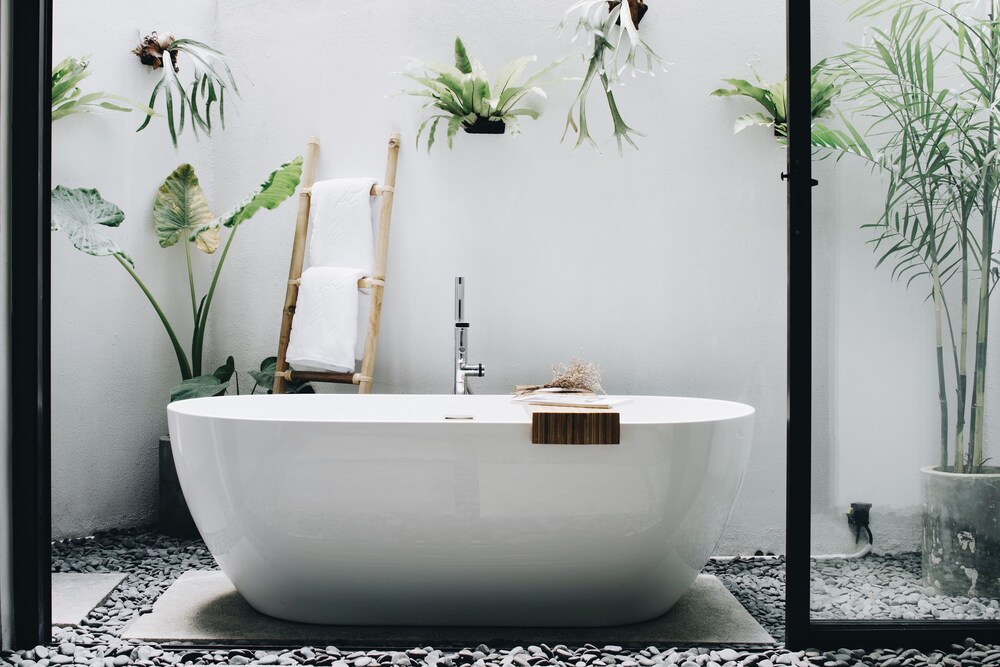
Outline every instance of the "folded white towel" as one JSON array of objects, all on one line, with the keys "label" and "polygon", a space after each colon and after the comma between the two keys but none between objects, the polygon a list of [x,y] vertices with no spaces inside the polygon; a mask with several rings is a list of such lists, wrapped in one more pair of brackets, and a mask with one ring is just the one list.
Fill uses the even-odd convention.
[{"label": "folded white towel", "polygon": [[313,267],[325,266],[358,267],[368,275],[372,272],[374,253],[372,222],[372,198],[369,191],[376,181],[372,178],[323,180],[314,184],[312,188],[310,211],[309,265]]},{"label": "folded white towel", "polygon": [[359,322],[358,312],[359,302],[358,280],[368,272],[360,268],[328,267],[309,267],[301,276],[298,298],[286,358],[289,364],[342,372],[352,372],[355,367]]}]

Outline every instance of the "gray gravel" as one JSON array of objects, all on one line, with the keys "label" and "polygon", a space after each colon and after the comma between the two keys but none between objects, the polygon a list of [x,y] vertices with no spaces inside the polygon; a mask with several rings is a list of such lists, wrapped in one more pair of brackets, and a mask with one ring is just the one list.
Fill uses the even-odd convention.
[{"label": "gray gravel", "polygon": [[[648,647],[637,651],[615,646],[532,646],[498,649],[483,645],[446,651],[427,646],[401,651],[343,651],[334,646],[297,648],[278,651],[183,649],[120,640],[121,626],[135,615],[149,611],[155,598],[182,572],[191,569],[215,569],[215,563],[201,542],[184,541],[140,531],[115,531],[92,538],[61,542],[53,544],[53,572],[125,572],[129,575],[103,606],[93,612],[79,629],[55,630],[52,644],[14,653],[0,651],[0,664],[24,667],[49,667],[53,665],[79,665],[87,667],[164,666],[185,664],[284,665],[305,664],[341,667],[653,667],[659,665],[682,667],[921,667],[926,664],[947,667],[1000,667],[1000,646],[983,645],[970,638],[946,652],[921,653],[913,649],[809,651],[788,652],[780,644],[769,649]],[[780,558],[744,558],[711,562],[704,571],[715,574],[777,640],[783,639],[784,587],[784,560]],[[823,563],[823,567],[837,568],[837,564]]]},{"label": "gray gravel", "polygon": [[811,607],[814,618],[867,620],[872,619],[956,619],[1000,619],[1000,601],[986,598],[938,596],[933,588],[926,586],[920,581],[921,559],[920,553],[904,553],[897,555],[871,555],[855,560],[814,561],[811,570]]}]

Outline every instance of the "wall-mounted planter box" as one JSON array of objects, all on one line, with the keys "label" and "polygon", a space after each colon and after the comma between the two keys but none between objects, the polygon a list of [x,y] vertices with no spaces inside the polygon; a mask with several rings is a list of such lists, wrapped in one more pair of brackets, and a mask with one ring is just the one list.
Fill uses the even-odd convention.
[{"label": "wall-mounted planter box", "polygon": [[465,132],[472,134],[504,134],[506,129],[506,124],[503,120],[490,119],[480,116],[470,125],[463,125]]}]

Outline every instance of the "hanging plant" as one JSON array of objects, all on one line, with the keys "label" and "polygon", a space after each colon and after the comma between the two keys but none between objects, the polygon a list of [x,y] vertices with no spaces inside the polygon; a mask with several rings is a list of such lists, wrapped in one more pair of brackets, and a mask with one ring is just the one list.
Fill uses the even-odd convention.
[{"label": "hanging plant", "polygon": [[[734,125],[734,134],[750,126],[772,127],[775,137],[783,138],[787,137],[787,81],[783,80],[773,84],[765,84],[756,71],[751,68],[758,86],[741,79],[723,79],[733,88],[721,88],[711,92],[712,96],[742,96],[750,98],[758,102],[765,111],[745,114],[737,118]],[[811,118],[815,119],[826,115],[839,91],[835,76],[826,73],[826,61],[822,60],[811,69]]]},{"label": "hanging plant", "polygon": [[431,109],[432,113],[419,127],[416,139],[418,146],[422,134],[427,128],[427,147],[429,151],[434,142],[439,123],[443,120],[447,123],[447,140],[450,148],[459,129],[475,134],[502,134],[509,127],[513,136],[519,133],[518,117],[525,116],[536,120],[541,113],[536,109],[521,105],[529,95],[545,98],[544,90],[534,84],[562,61],[554,62],[526,79],[523,83],[517,83],[527,66],[538,59],[534,56],[526,56],[504,65],[491,87],[486,71],[479,61],[470,60],[461,39],[456,37],[454,49],[455,66],[428,64],[415,60],[410,65],[424,70],[420,73],[404,72],[405,76],[421,84],[423,88],[416,90],[404,90],[401,94],[430,98],[423,108]]},{"label": "hanging plant", "polygon": [[[212,106],[217,103],[218,118],[224,130],[225,92],[230,87],[238,95],[239,91],[225,55],[204,43],[190,39],[176,38],[168,32],[162,35],[154,32],[145,37],[133,51],[142,64],[161,70],[162,76],[153,89],[148,106],[154,109],[159,95],[163,94],[168,127],[173,144],[177,146],[177,136],[183,132],[189,113],[191,127],[196,136],[199,128],[209,136],[212,130]],[[181,55],[185,55],[193,74],[191,82],[185,86],[180,79],[181,66],[179,62]],[[149,115],[137,131],[144,130],[151,120]]]},{"label": "hanging plant", "polygon": [[[621,154],[624,141],[637,148],[632,135],[645,136],[625,123],[618,107],[612,88],[614,84],[621,84],[620,76],[627,71],[634,76],[638,73],[654,74],[655,67],[664,68],[664,62],[638,34],[638,24],[647,11],[645,3],[640,0],[628,0],[626,5],[614,0],[582,0],[569,7],[560,24],[561,29],[575,18],[576,24],[572,42],[584,35],[587,39],[587,49],[583,58],[587,65],[580,88],[569,110],[563,135],[563,140],[571,128],[577,135],[575,148],[587,141],[597,149],[597,144],[590,134],[586,106],[588,94],[595,82],[599,81],[610,110],[613,126],[613,134]],[[623,6],[627,6],[630,11],[622,12]]]},{"label": "hanging plant", "polygon": [[[84,58],[67,57],[54,66],[51,75],[51,120],[54,121],[73,114],[97,112],[98,108],[130,113],[135,107],[149,116],[156,115],[152,109],[121,96],[101,91],[84,94],[78,85],[93,72],[89,68],[89,62]],[[129,105],[124,107],[122,103]]]}]

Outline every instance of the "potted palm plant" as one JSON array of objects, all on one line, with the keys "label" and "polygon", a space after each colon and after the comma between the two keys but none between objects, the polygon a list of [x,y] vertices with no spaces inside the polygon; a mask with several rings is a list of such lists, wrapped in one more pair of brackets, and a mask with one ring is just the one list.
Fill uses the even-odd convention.
[{"label": "potted palm plant", "polygon": [[838,60],[844,98],[853,105],[841,128],[815,126],[812,141],[822,149],[860,157],[882,172],[887,189],[881,218],[864,226],[871,230],[878,265],[888,265],[893,278],[924,291],[932,311],[935,336],[936,386],[940,420],[937,464],[921,470],[924,501],[922,557],[925,582],[945,594],[1000,597],[1000,467],[987,465],[988,349],[992,294],[1000,278],[995,237],[1000,191],[1000,124],[995,111],[1000,103],[1000,24],[997,20],[998,0],[991,0],[984,10],[967,3],[940,5],[920,0],[868,0],[851,18],[880,18],[888,29],[869,28],[869,44],[856,47]]}]

